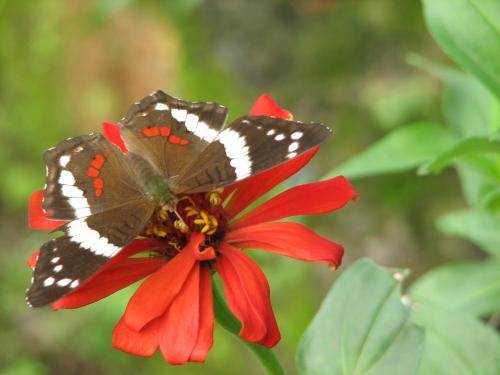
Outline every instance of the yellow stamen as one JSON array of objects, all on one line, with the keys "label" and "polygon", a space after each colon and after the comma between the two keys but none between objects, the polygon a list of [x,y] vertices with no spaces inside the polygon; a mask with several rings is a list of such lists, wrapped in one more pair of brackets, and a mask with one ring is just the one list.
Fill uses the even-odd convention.
[{"label": "yellow stamen", "polygon": [[221,204],[222,203],[221,192],[222,194],[222,189],[218,189],[209,193],[208,197],[210,202],[212,206],[216,206]]},{"label": "yellow stamen", "polygon": [[180,220],[175,220],[174,222],[174,226],[175,228],[183,233],[187,233],[189,230],[189,226],[188,228],[187,224]]}]

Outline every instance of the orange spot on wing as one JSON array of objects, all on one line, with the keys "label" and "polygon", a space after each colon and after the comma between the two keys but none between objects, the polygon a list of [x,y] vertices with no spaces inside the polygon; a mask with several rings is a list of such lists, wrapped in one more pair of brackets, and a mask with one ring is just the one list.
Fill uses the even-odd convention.
[{"label": "orange spot on wing", "polygon": [[97,169],[100,169],[103,165],[105,160],[104,156],[100,154],[96,154],[94,158],[91,162],[91,165]]},{"label": "orange spot on wing", "polygon": [[104,185],[104,183],[103,179],[99,178],[95,178],[97,179],[94,179],[94,187],[97,189],[102,189]]},{"label": "orange spot on wing", "polygon": [[170,143],[175,144],[179,144],[181,140],[181,138],[177,136],[173,135],[171,135],[168,140],[169,140]]},{"label": "orange spot on wing", "polygon": [[185,139],[181,139],[180,141],[180,145],[185,145],[189,144],[189,141]]},{"label": "orange spot on wing", "polygon": [[96,197],[100,197],[102,194],[103,190],[101,189],[96,189],[95,192]]},{"label": "orange spot on wing", "polygon": [[161,135],[166,137],[170,135],[171,129],[168,127],[160,127],[160,131]]},{"label": "orange spot on wing", "polygon": [[147,137],[151,137],[160,135],[160,129],[157,127],[145,127],[144,129],[143,127],[143,132]]},{"label": "orange spot on wing", "polygon": [[88,168],[87,173],[89,177],[97,177],[99,174],[99,170],[93,167],[89,167],[91,168]]}]

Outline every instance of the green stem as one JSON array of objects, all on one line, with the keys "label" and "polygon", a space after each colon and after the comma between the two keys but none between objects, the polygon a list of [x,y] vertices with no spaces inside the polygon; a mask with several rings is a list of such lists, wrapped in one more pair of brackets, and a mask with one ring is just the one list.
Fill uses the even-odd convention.
[{"label": "green stem", "polygon": [[[213,283],[214,309],[217,322],[225,329],[238,337],[241,327],[241,323],[231,312],[228,307],[223,296],[214,282]],[[281,364],[275,354],[272,350],[264,347],[264,346],[244,341],[244,342],[251,350],[258,359],[269,375],[286,375],[286,374]]]}]

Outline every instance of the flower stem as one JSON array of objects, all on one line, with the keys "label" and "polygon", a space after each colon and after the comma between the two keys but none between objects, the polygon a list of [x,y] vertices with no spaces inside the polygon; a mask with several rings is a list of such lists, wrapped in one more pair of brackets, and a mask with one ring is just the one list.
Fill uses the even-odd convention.
[{"label": "flower stem", "polygon": [[[241,327],[241,323],[233,314],[229,309],[222,294],[219,290],[215,282],[213,282],[214,310],[217,322],[225,329],[238,337]],[[274,351],[261,345],[244,341],[244,342],[250,349],[258,359],[269,375],[286,375],[286,374]]]}]

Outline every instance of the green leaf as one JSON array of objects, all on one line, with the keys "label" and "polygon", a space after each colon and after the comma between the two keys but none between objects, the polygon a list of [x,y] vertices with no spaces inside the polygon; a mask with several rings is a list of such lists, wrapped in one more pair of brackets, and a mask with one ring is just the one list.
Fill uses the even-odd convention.
[{"label": "green leaf", "polygon": [[452,234],[460,236],[474,243],[486,251],[496,256],[500,256],[500,219],[483,212],[470,210],[472,211],[461,211],[445,215],[439,218],[437,224],[439,229],[448,234]]},{"label": "green leaf", "polygon": [[314,375],[341,375],[345,374],[368,375],[411,375],[417,372],[423,347],[424,335],[421,329],[408,322],[410,309],[401,302],[400,281],[404,273],[400,271],[391,272],[378,266],[368,260],[364,259],[356,262],[340,277],[325,299],[318,313],[307,330],[300,343],[297,359],[301,374]]},{"label": "green leaf", "polygon": [[500,5],[497,0],[423,0],[425,17],[429,30],[442,48],[457,64],[474,75],[500,99]]},{"label": "green leaf", "polygon": [[452,138],[445,128],[436,124],[428,123],[416,123],[399,128],[380,139],[364,151],[358,154],[327,174],[324,178],[329,178],[338,175],[343,175],[349,178],[357,178],[381,174],[398,172],[412,169],[449,148],[452,144]]},{"label": "green leaf", "polygon": [[487,136],[498,132],[500,125],[499,117],[500,115],[500,103],[475,77],[444,65],[435,62],[417,54],[410,54],[407,59],[409,64],[417,67],[442,80],[445,84],[443,95],[443,110],[447,125],[460,137],[469,137],[474,136],[478,137]]},{"label": "green leaf", "polygon": [[496,333],[474,318],[458,311],[428,304],[417,304],[412,316],[412,320],[425,328],[425,349],[421,367],[417,375],[498,375],[500,370],[500,342]]},{"label": "green leaf", "polygon": [[469,139],[464,139],[458,142],[450,148],[439,155],[432,160],[424,164],[419,167],[418,173],[423,175],[432,173],[436,174],[440,173],[443,168],[459,157],[472,154],[489,153],[500,153],[500,142],[496,141],[491,141],[486,138],[467,138]]},{"label": "green leaf", "polygon": [[413,300],[424,302],[430,302],[436,305],[440,305],[478,317],[484,317],[500,311],[500,259],[486,262],[471,262],[446,265],[433,270],[420,278],[411,286],[410,293]]}]

